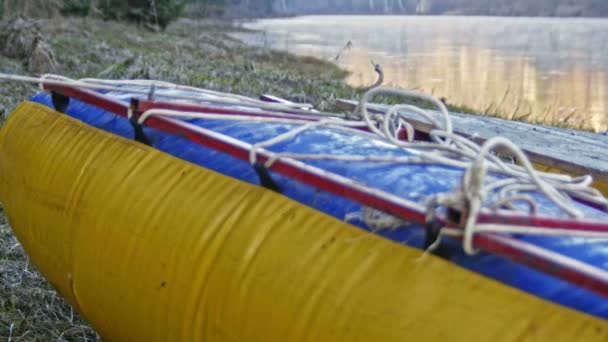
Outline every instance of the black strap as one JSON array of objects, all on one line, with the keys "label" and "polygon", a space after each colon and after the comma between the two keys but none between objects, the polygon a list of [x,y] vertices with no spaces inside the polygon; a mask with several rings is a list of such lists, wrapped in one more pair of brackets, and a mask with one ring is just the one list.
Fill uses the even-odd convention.
[{"label": "black strap", "polygon": [[423,249],[426,250],[438,239],[441,227],[434,221],[436,220],[431,220],[425,223],[425,238],[423,246]]},{"label": "black strap", "polygon": [[[439,237],[440,232],[443,226],[439,224],[434,220],[432,219],[427,221],[425,225],[425,238],[424,242],[423,249],[426,250],[434,243],[436,242]],[[431,252],[431,253],[445,259],[450,259],[452,253],[446,244],[441,244]]]},{"label": "black strap", "polygon": [[51,97],[53,105],[56,111],[58,111],[65,114],[70,102],[70,98],[67,96],[61,94],[54,91],[51,91]]},{"label": "black strap", "polygon": [[129,120],[134,129],[134,139],[139,142],[149,146],[152,146],[151,140],[148,138],[144,131],[142,126],[138,123],[137,119],[133,116]]},{"label": "black strap", "polygon": [[260,180],[260,184],[266,188],[278,193],[282,193],[280,186],[274,181],[269,173],[268,169],[262,164],[256,162],[253,166]]}]

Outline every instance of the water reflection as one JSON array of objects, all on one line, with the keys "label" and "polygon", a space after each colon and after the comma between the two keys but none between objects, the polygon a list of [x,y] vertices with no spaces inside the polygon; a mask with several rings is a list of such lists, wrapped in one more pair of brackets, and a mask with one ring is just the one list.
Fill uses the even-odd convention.
[{"label": "water reflection", "polygon": [[315,16],[286,19],[265,20],[250,24],[247,27],[266,30],[265,34],[258,43],[270,47],[333,60],[349,40],[354,47],[343,52],[337,62],[352,73],[347,82],[357,86],[370,85],[377,79],[370,64],[370,59],[382,64],[386,72],[386,85],[418,89],[446,98],[450,103],[467,106],[483,112],[500,113],[509,118],[514,117],[553,123],[566,123],[597,131],[608,130],[608,117],[606,105],[608,98],[608,46],[603,42],[608,33],[608,20],[594,19],[571,19],[460,17]]}]

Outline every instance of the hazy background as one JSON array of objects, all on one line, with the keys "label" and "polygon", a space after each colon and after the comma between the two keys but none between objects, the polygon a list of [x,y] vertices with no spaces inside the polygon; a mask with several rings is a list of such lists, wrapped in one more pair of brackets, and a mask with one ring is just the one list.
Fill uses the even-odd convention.
[{"label": "hazy background", "polygon": [[[273,10],[280,13],[307,14],[319,14],[324,13],[341,14],[365,13],[363,14],[388,13],[394,14],[399,13],[484,15],[533,16],[608,16],[608,1],[604,0],[273,0],[272,5]],[[255,3],[259,6],[269,1],[244,0],[235,3],[251,4]]]},{"label": "hazy background", "polygon": [[[252,44],[333,61],[350,72],[349,85],[365,87],[373,84],[377,76],[371,67],[370,60],[383,65],[386,76],[384,85],[419,90],[447,99],[451,104],[472,108],[476,112],[561,126],[575,127],[602,132],[608,130],[608,46],[605,42],[608,35],[608,19],[582,17],[607,15],[608,0],[436,0],[432,1],[396,0],[278,0],[273,2],[273,10],[286,13],[319,13],[323,14],[259,20],[245,26],[265,33],[244,38]],[[462,14],[480,14],[473,17]]]}]

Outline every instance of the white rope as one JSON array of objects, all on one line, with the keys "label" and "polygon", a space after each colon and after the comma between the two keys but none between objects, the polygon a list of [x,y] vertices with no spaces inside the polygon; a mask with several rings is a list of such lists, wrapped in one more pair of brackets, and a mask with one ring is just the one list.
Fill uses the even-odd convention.
[{"label": "white rope", "polygon": [[[372,132],[396,145],[411,151],[423,147],[411,141],[411,130],[397,113],[404,109],[423,116],[436,128],[429,133],[436,146],[435,153],[416,153],[423,158],[427,158],[443,164],[465,168],[461,190],[457,192],[437,195],[430,202],[454,208],[467,215],[464,230],[459,231],[449,228],[443,228],[431,248],[437,248],[443,235],[463,237],[463,248],[468,255],[474,254],[473,240],[475,233],[488,232],[518,234],[535,234],[557,236],[603,237],[608,239],[608,232],[585,232],[563,229],[548,229],[538,230],[534,227],[478,225],[476,222],[478,215],[492,191],[500,190],[493,203],[489,203],[490,208],[506,207],[513,211],[519,211],[514,202],[523,202],[527,204],[529,212],[534,215],[537,211],[536,201],[528,193],[539,192],[570,216],[580,218],[582,214],[566,194],[574,195],[599,204],[608,205],[608,201],[596,190],[589,187],[592,181],[592,177],[575,178],[536,171],[523,151],[509,140],[502,137],[495,137],[485,142],[481,147],[468,139],[453,134],[451,122],[444,105],[439,101],[416,93],[387,88],[375,88],[364,95],[358,106],[365,121]],[[384,116],[376,116],[372,119],[367,110],[367,102],[372,96],[383,93],[396,96],[417,97],[435,103],[444,117],[444,126],[441,130],[437,120],[423,109],[405,105],[391,106]],[[507,164],[490,152],[498,147],[502,147],[511,152],[522,165]],[[486,175],[489,169],[508,178],[486,183]],[[399,139],[399,126],[404,127],[408,130],[408,143]],[[395,118],[399,118],[398,125],[395,124]],[[442,145],[444,149],[436,149]]]},{"label": "white rope", "polygon": [[[538,209],[532,193],[540,193],[571,217],[580,218],[583,214],[575,207],[572,196],[608,207],[608,201],[595,189],[591,188],[592,178],[588,176],[575,178],[565,175],[536,171],[523,151],[509,140],[501,137],[492,138],[481,146],[470,140],[454,134],[450,117],[444,104],[433,97],[416,92],[385,88],[375,88],[364,94],[357,108],[361,111],[362,121],[352,121],[333,118],[331,113],[318,113],[293,107],[297,105],[271,104],[242,96],[177,85],[165,82],[142,80],[128,80],[122,81],[93,79],[73,80],[57,75],[45,75],[39,78],[4,74],[0,74],[0,79],[54,85],[147,95],[149,90],[124,87],[155,87],[167,90],[187,91],[197,95],[180,94],[175,92],[159,91],[158,95],[182,100],[197,101],[209,101],[303,114],[319,118],[326,114],[331,117],[313,121],[285,116],[275,117],[212,114],[153,109],[142,114],[139,119],[140,125],[152,116],[166,116],[190,119],[217,119],[233,121],[263,122],[296,125],[293,129],[267,140],[251,145],[249,156],[250,163],[256,164],[258,152],[273,145],[289,140],[310,129],[321,127],[344,130],[377,137],[408,152],[411,156],[377,156],[288,153],[273,153],[264,165],[268,168],[279,159],[327,160],[430,164],[439,164],[464,170],[461,187],[453,192],[434,195],[427,200],[430,209],[437,205],[455,208],[466,215],[464,229],[441,228],[438,239],[430,248],[436,248],[444,236],[458,236],[463,238],[463,248],[467,254],[474,254],[473,238],[478,233],[523,234],[550,236],[574,236],[600,238],[608,238],[608,232],[596,232],[503,225],[477,224],[478,213],[485,207],[496,210],[505,208],[512,211],[535,215]],[[433,104],[438,108],[441,119],[436,118],[434,113],[412,105],[394,105],[383,115],[369,115],[367,104],[372,97],[380,94],[418,98]],[[423,116],[433,128],[430,132],[431,142],[414,142],[414,127],[401,112],[405,111]],[[390,226],[401,221],[393,217],[377,216],[370,213],[366,217],[371,225]],[[514,155],[521,165],[506,163],[491,152],[500,147]],[[401,140],[399,136],[403,129],[407,130],[408,141]],[[372,135],[357,129],[367,126]],[[494,175],[492,179],[486,176],[489,171]],[[515,203],[526,203],[525,209]]]},{"label": "white rope", "polygon": [[265,164],[266,169],[267,168],[271,167],[277,160],[285,158],[304,160],[329,160],[355,162],[376,162],[383,163],[388,162],[393,163],[416,164],[423,164],[425,165],[434,164],[423,158],[411,157],[381,156],[353,155],[314,154],[294,153],[275,153]]},{"label": "white rope", "polygon": [[[443,117],[444,121],[443,129],[450,135],[451,135],[453,131],[451,119],[448,111],[445,105],[437,99],[423,93],[412,91],[406,91],[392,88],[378,87],[370,90],[364,94],[359,103],[358,108],[360,108],[362,114],[365,121],[373,132],[382,137],[386,137],[376,126],[376,125],[371,119],[367,107],[369,101],[374,95],[383,94],[405,97],[416,98],[427,101],[434,104],[440,111]],[[424,110],[420,108],[411,106],[416,109],[416,113],[424,112]],[[427,117],[432,117],[431,115],[425,112],[423,116]],[[447,140],[449,144],[449,136]]]},{"label": "white rope", "polygon": [[506,196],[498,201],[492,204],[491,209],[497,210],[501,208],[506,207],[514,211],[517,210],[514,204],[515,201],[525,202],[529,207],[529,213],[533,216],[537,214],[538,208],[536,201],[530,195],[524,194],[517,194],[509,197]]},{"label": "white rope", "polygon": [[275,137],[252,145],[249,156],[250,162],[253,166],[257,161],[256,155],[258,150],[262,148],[271,146],[292,138],[303,132],[312,128],[322,126],[329,123],[328,119],[315,122],[310,122],[279,135]]},{"label": "white rope", "polygon": [[[166,82],[138,80],[140,81],[119,81],[103,80],[103,82],[96,82],[96,79],[92,79],[74,80],[63,76],[51,74],[46,74],[39,77],[33,77],[0,73],[0,79],[3,80],[39,84],[40,88],[44,90],[43,84],[59,86],[67,86],[95,90],[102,90],[123,93],[143,95],[148,95],[150,89],[139,89],[133,88],[134,86],[163,88],[171,90],[180,90],[193,92],[198,95],[189,95],[172,91],[164,91],[160,90],[156,92],[157,96],[200,103],[201,102],[212,102],[229,105],[234,105],[266,110],[273,110],[297,114],[302,114],[321,117],[342,117],[342,115],[334,113],[328,113],[301,109],[299,104],[270,103],[238,95],[228,96],[224,97],[222,93],[193,87],[179,86]],[[204,98],[200,95],[208,95]],[[213,98],[208,97],[210,94]]]},{"label": "white rope", "polygon": [[[560,236],[573,236],[599,238],[608,238],[608,232],[593,232],[562,229],[546,229],[538,230],[534,227],[521,227],[513,225],[476,225],[476,219],[489,194],[484,183],[488,168],[513,178],[505,180],[499,180],[486,185],[494,190],[503,187],[495,203],[490,203],[490,207],[497,208],[506,206],[512,210],[517,210],[513,203],[519,200],[527,203],[531,214],[537,214],[537,205],[533,197],[520,191],[540,192],[572,217],[579,218],[583,215],[574,205],[573,201],[558,191],[580,192],[592,200],[607,201],[599,193],[588,188],[592,180],[588,177],[573,179],[567,176],[536,172],[524,152],[509,140],[501,137],[490,139],[481,147],[468,139],[452,135],[450,118],[446,116],[445,123],[446,131],[433,130],[431,135],[435,141],[434,148],[441,146],[447,147],[442,151],[456,154],[457,158],[429,153],[418,153],[422,160],[426,158],[441,161],[446,164],[467,164],[465,173],[463,177],[462,192],[442,195],[438,203],[455,207],[468,214],[463,231],[442,230],[441,234],[454,236],[459,235],[463,237],[463,248],[467,254],[474,254],[473,240],[475,233],[490,232]],[[372,119],[366,109],[366,99],[375,94],[383,92],[384,88],[376,88],[365,95],[360,105],[364,119],[371,131],[397,145],[411,151],[422,146],[417,143],[399,141],[399,125],[407,127],[407,123],[401,122],[395,126],[396,113],[402,109],[413,109],[406,105],[395,106],[388,110],[385,116]],[[255,162],[255,148],[266,147],[296,136],[306,130],[324,124],[320,122],[303,126],[254,146],[250,159]],[[506,164],[499,158],[490,152],[497,147],[503,147],[512,153],[523,165]],[[414,112],[419,113],[430,121],[435,127],[439,126],[437,121],[422,109],[416,108]],[[412,96],[412,93],[389,89],[389,94]],[[294,154],[281,154],[267,162],[267,166],[271,165],[275,160],[285,156],[298,157]],[[382,121],[383,131],[378,128],[378,121]],[[310,155],[299,155],[303,158],[316,158]],[[317,158],[326,158],[329,156],[319,156]],[[408,132],[408,137],[412,136],[412,132]],[[339,160],[352,159],[347,157]]]},{"label": "white rope", "polygon": [[[163,88],[181,91],[186,91],[208,95],[222,99],[230,98],[238,101],[255,105],[268,105],[269,103],[241,95],[222,92],[205,89],[189,86],[179,85],[172,83],[163,81],[151,80],[112,80],[92,78],[84,78],[78,80],[78,81],[90,84],[98,84],[121,85],[125,86],[152,87]],[[279,106],[282,107],[293,108],[312,107],[312,104],[304,104],[296,103],[292,104],[286,103],[280,103]]]},{"label": "white rope", "polygon": [[[168,82],[152,80],[108,80],[93,78],[85,78],[77,81],[87,84],[105,84],[121,86],[129,86],[144,87],[148,88],[152,87],[161,88],[179,91],[184,91],[208,96],[212,98],[200,98],[200,96],[193,96],[181,95],[171,92],[161,92],[156,95],[172,98],[179,98],[187,100],[196,100],[201,101],[205,100],[227,104],[246,105],[271,110],[278,110],[323,116],[336,116],[336,114],[315,112],[311,112],[312,104],[288,103],[276,103],[266,102],[256,99],[240,95],[210,90],[196,87],[179,85]],[[126,91],[123,88],[117,91]]]},{"label": "white rope", "polygon": [[475,229],[480,233],[484,232],[495,233],[504,233],[528,235],[545,236],[579,237],[584,238],[608,239],[608,232],[590,231],[568,229],[548,228],[529,226],[519,226],[496,224],[478,224]]},{"label": "white rope", "polygon": [[[318,121],[313,121],[301,119],[284,117],[260,116],[236,115],[231,115],[207,113],[194,112],[160,109],[150,109],[141,114],[137,123],[142,124],[152,116],[161,116],[178,117],[186,119],[215,119],[229,121],[267,122],[270,123],[298,124],[306,124]],[[335,120],[331,120],[330,122],[339,123],[338,127],[364,127],[365,125],[361,123]]]},{"label": "white rope", "polygon": [[[431,101],[428,96],[422,96],[423,99],[433,102],[441,109],[445,123],[446,130],[432,130],[430,136],[436,143],[414,143],[401,141],[389,125],[399,109],[406,108],[412,111],[412,106],[404,105],[393,106],[388,110],[384,120],[384,131],[376,130],[376,125],[368,115],[366,101],[373,95],[385,92],[391,95],[404,96],[410,97],[420,95],[414,92],[408,92],[387,88],[376,88],[366,94],[359,105],[363,113],[364,119],[372,131],[381,137],[387,138],[391,142],[412,152],[412,149],[428,148],[439,149],[445,152],[455,153],[455,157],[443,154],[422,153],[423,157],[442,164],[463,168],[467,168],[481,153],[481,147],[466,138],[454,135],[451,129],[452,125],[443,103],[437,100]],[[578,184],[569,176],[535,171],[531,166],[527,158],[520,150],[517,157],[528,163],[522,167],[518,165],[506,164],[498,157],[488,153],[484,153],[484,157],[490,160],[485,166],[491,171],[503,174],[508,177],[516,177],[515,182],[520,184],[528,182],[526,179],[533,175],[532,179],[538,187],[539,177],[560,190],[565,190],[586,193],[585,197],[591,200],[602,202],[606,201],[596,190],[588,188],[591,182],[591,177],[585,177],[587,184]],[[435,127],[439,126],[437,121],[426,111],[416,106],[414,112],[426,117]],[[541,185],[541,189],[545,193],[549,192],[549,197],[554,200],[561,196]],[[568,209],[569,214],[574,214],[574,210]],[[511,143],[511,147],[516,146]]]},{"label": "white rope", "polygon": [[[595,190],[589,188],[591,177],[582,177],[574,179],[566,175],[557,175],[537,172],[522,151],[509,140],[498,137],[490,140],[480,147],[473,142],[462,137],[453,135],[449,117],[445,111],[444,125],[448,130],[431,130],[431,136],[436,143],[412,143],[413,129],[408,129],[409,143],[399,140],[400,127],[408,127],[409,123],[398,115],[399,110],[407,109],[424,117],[435,127],[439,127],[439,121],[423,109],[409,105],[399,105],[391,107],[384,116],[374,119],[382,121],[383,132],[377,126],[377,122],[372,121],[367,112],[365,99],[374,94],[382,93],[385,88],[376,88],[365,95],[361,106],[367,126],[380,137],[413,153],[417,157],[369,157],[353,155],[341,156],[322,154],[277,153],[267,160],[265,167],[270,168],[273,163],[282,158],[318,160],[365,161],[403,163],[422,163],[437,162],[466,169],[463,179],[462,195],[442,196],[442,203],[463,208],[458,202],[465,201],[468,215],[465,228],[463,245],[466,252],[473,254],[472,240],[476,230],[475,220],[490,190],[500,189],[497,201],[488,205],[496,209],[505,207],[511,210],[519,210],[513,203],[518,201],[527,203],[531,214],[537,213],[537,206],[534,199],[522,191],[539,191],[563,210],[573,217],[580,217],[581,213],[575,208],[571,200],[559,191],[574,192],[589,200],[606,200]],[[295,137],[303,132],[316,127],[329,126],[336,128],[361,127],[361,123],[357,123],[341,120],[323,120],[312,122],[294,119],[260,118],[193,113],[165,110],[150,110],[140,117],[139,122],[143,123],[150,115],[177,116],[187,118],[199,118],[301,124],[298,127],[265,141],[252,145],[249,158],[252,164],[257,162],[257,151]],[[490,153],[493,149],[501,146],[509,149],[524,166],[505,164],[500,158]],[[486,170],[502,173],[511,178],[484,184]],[[389,89],[391,95],[415,96],[415,93]],[[436,152],[419,151],[431,148]],[[444,104],[435,100],[440,108]],[[400,121],[395,125],[395,118]],[[444,152],[438,154],[437,150]]]},{"label": "white rope", "polygon": [[444,236],[453,237],[461,237],[463,234],[462,230],[457,229],[453,228],[447,228],[445,227],[440,230],[438,235],[436,239],[425,251],[425,253],[429,253],[435,251],[441,244]]},{"label": "white rope", "polygon": [[[399,111],[404,110],[408,110],[411,112],[419,114],[429,120],[434,127],[438,129],[440,126],[439,122],[425,111],[418,107],[410,105],[396,105],[389,108],[385,115],[383,120],[384,136],[394,143],[400,143],[398,135],[400,131],[400,126],[404,126],[407,130],[408,141],[413,143],[415,131],[414,127],[407,121],[400,117]],[[394,118],[398,119],[401,125],[394,128],[390,126],[394,122]]]}]

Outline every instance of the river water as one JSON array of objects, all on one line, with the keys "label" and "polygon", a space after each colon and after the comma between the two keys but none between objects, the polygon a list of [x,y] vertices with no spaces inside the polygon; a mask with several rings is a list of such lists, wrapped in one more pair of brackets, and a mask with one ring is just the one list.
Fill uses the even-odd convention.
[{"label": "river water", "polygon": [[333,61],[351,72],[348,82],[355,86],[372,85],[376,79],[370,60],[382,64],[386,75],[385,85],[421,90],[445,98],[451,104],[464,105],[480,112],[498,113],[508,118],[522,118],[556,124],[563,124],[598,131],[608,131],[608,19],[521,18],[423,16],[306,16],[284,19],[268,19],[245,24],[247,28],[265,31],[247,38],[253,44]]}]

